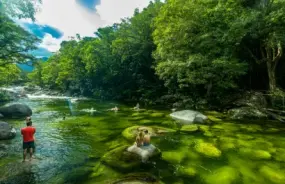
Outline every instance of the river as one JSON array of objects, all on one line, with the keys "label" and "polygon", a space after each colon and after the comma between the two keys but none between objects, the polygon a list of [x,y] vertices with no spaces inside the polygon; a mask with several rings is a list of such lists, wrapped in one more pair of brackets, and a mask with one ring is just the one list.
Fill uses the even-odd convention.
[{"label": "river", "polygon": [[[175,130],[181,128],[168,116],[171,110],[160,110],[150,109],[140,112],[134,112],[131,107],[110,102],[104,102],[87,99],[74,100],[60,97],[36,96],[29,96],[31,98],[21,99],[17,102],[28,104],[33,110],[32,121],[37,130],[36,135],[36,151],[34,160],[22,164],[22,147],[20,129],[25,126],[24,120],[5,120],[16,128],[17,134],[14,139],[6,141],[0,141],[0,150],[5,154],[1,156],[0,167],[0,184],[7,184],[74,183],[167,183],[179,183],[234,184],[240,183],[249,184],[256,183],[263,184],[276,183],[285,184],[285,126],[277,122],[272,121],[264,122],[257,121],[235,122],[223,119],[219,113],[211,112],[205,112],[215,122],[209,125],[199,126],[197,131],[171,133],[152,138],[152,143],[161,150],[162,156],[151,161],[148,167],[137,167],[126,172],[102,163],[103,155],[123,145],[130,145],[135,141],[124,138],[122,133],[126,128],[137,125],[166,127]],[[147,180],[142,177],[138,180],[121,182],[117,179],[138,174],[143,174],[147,173],[156,178],[158,182]],[[117,113],[107,110],[117,105],[120,109]]]}]

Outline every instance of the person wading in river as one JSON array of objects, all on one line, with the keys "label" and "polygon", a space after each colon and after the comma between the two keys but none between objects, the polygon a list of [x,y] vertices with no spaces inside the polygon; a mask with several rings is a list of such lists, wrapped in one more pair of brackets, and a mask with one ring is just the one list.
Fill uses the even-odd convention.
[{"label": "person wading in river", "polygon": [[34,135],[36,131],[36,128],[32,126],[32,124],[31,117],[26,117],[26,123],[27,127],[21,129],[21,133],[23,137],[23,162],[27,161],[26,160],[27,151],[29,151],[30,155],[30,161],[32,158],[34,149],[35,149],[34,141],[35,141]]}]

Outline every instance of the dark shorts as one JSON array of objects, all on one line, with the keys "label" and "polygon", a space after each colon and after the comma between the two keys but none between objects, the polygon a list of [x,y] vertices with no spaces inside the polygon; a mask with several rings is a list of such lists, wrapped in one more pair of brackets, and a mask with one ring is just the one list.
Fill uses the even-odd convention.
[{"label": "dark shorts", "polygon": [[32,142],[23,142],[23,149],[27,149],[31,148],[35,149],[35,146],[34,141],[30,141]]}]

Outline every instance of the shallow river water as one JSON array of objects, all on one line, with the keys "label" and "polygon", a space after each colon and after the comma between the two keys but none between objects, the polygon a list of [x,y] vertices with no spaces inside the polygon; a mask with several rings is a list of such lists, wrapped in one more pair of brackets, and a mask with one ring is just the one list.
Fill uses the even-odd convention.
[{"label": "shallow river water", "polygon": [[[22,148],[20,128],[25,126],[24,120],[5,120],[17,129],[17,134],[14,139],[6,141],[0,141],[0,184],[7,184],[72,183],[167,183],[228,184],[256,184],[285,184],[285,126],[276,122],[257,122],[253,121],[241,122],[235,122],[223,119],[223,115],[215,112],[204,112],[213,122],[208,124],[182,128],[169,117],[170,110],[159,110],[149,109],[138,112],[133,111],[130,107],[114,103],[89,100],[70,101],[65,99],[35,99],[23,99],[19,101],[28,105],[33,109],[32,123],[36,128],[36,148],[35,159],[30,162],[22,163]],[[123,132],[126,128],[139,125],[157,128],[163,127],[172,131],[152,138],[152,144],[158,148],[162,153],[160,157],[152,159],[147,163],[131,165],[129,160],[123,160],[113,151],[124,146],[133,144],[134,140],[129,139]],[[106,110],[116,106],[121,110],[117,113]],[[107,157],[115,163],[109,164],[103,161]],[[63,121],[63,116],[67,117]]]}]

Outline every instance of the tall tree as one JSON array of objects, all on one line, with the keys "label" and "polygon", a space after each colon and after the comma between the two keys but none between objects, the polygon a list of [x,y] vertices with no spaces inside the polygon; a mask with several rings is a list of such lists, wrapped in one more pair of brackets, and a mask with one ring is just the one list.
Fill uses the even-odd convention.
[{"label": "tall tree", "polygon": [[264,63],[266,64],[269,82],[269,91],[275,91],[277,87],[276,76],[276,69],[282,57],[285,44],[285,34],[283,30],[285,29],[285,2],[278,0],[267,0],[265,1],[261,1],[255,5],[251,11],[254,11],[256,15],[251,26],[246,30],[248,31],[243,40],[243,45],[245,49],[256,62],[260,64]]},{"label": "tall tree", "polygon": [[8,64],[19,63],[24,63],[26,62],[34,59],[34,57],[27,52],[37,48],[36,43],[38,43],[39,39],[25,30],[21,27],[17,25],[6,15],[0,12],[0,66],[4,66]]}]

